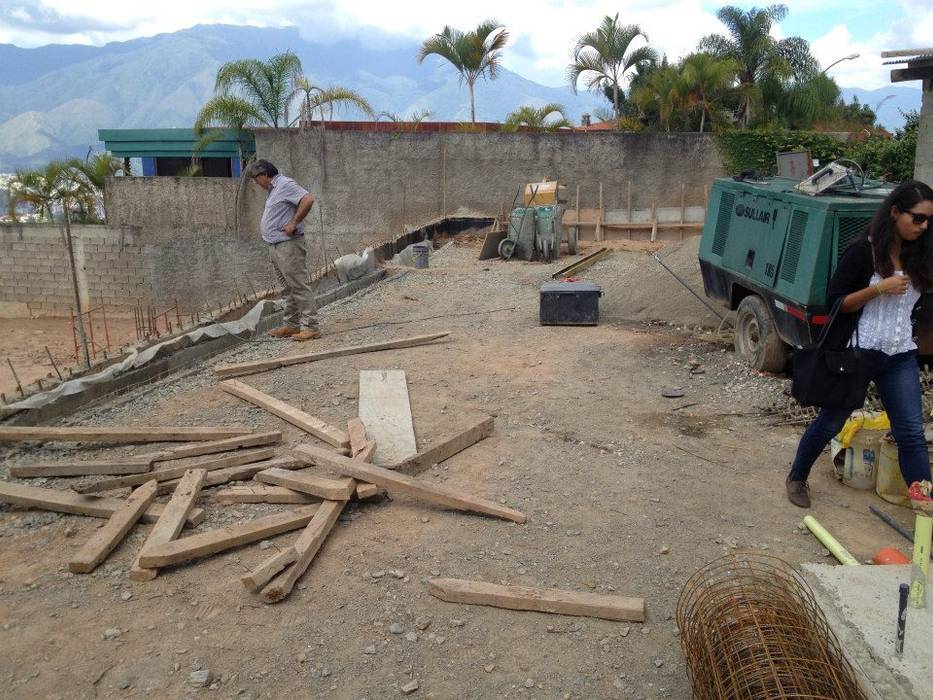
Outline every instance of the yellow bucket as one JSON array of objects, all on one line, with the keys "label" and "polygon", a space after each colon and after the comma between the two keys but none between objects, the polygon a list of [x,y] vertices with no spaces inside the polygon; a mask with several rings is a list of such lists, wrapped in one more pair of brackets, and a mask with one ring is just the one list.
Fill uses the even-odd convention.
[{"label": "yellow bucket", "polygon": [[882,441],[877,467],[877,476],[875,490],[880,497],[893,504],[903,506],[909,505],[907,494],[908,487],[903,479],[899,465],[897,446],[893,440],[888,438]]}]

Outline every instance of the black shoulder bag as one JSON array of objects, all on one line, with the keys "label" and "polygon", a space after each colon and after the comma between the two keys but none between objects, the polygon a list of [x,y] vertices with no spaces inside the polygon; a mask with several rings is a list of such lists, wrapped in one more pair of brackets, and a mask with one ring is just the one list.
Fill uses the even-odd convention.
[{"label": "black shoulder bag", "polygon": [[863,407],[868,383],[863,353],[859,347],[857,323],[855,331],[856,346],[838,350],[825,349],[824,345],[830,329],[838,314],[844,297],[841,297],[833,306],[830,318],[816,343],[805,346],[796,352],[793,359],[793,377],[791,393],[800,404],[825,408],[854,410]]}]

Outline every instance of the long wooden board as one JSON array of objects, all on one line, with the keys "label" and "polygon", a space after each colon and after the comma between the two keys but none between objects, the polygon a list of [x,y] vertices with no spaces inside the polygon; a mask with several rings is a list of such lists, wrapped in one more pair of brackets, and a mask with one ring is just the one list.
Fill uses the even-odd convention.
[{"label": "long wooden board", "polygon": [[153,461],[163,461],[194,457],[253,447],[259,447],[281,443],[282,433],[278,431],[266,431],[219,440],[171,448],[164,451],[165,457],[158,457]]},{"label": "long wooden board", "polygon": [[350,500],[354,489],[349,484],[347,479],[336,480],[305,473],[297,473],[276,469],[268,469],[256,474],[254,479],[264,483],[280,486],[327,500],[340,501]]},{"label": "long wooden board", "polygon": [[373,463],[381,465],[390,465],[404,460],[416,454],[417,450],[405,371],[400,370],[363,370],[359,376],[359,416],[363,423],[368,437],[376,442],[376,449]]},{"label": "long wooden board", "polygon": [[[305,457],[292,457],[288,456],[213,471],[209,471],[202,488],[206,488],[226,484],[232,481],[242,481],[251,480],[255,474],[268,468],[291,469],[298,469],[308,466],[309,462]],[[178,479],[159,483],[159,494],[170,493],[178,483]]]},{"label": "long wooden board", "polygon": [[644,599],[572,591],[515,586],[506,586],[477,581],[457,579],[438,579],[427,581],[428,591],[436,597],[447,602],[482,605],[508,609],[591,617],[620,621],[643,622],[645,618]]},{"label": "long wooden board", "polygon": [[53,463],[47,463],[13,466],[9,470],[10,477],[15,478],[88,476],[97,475],[124,475],[145,473],[151,469],[152,461],[148,459],[133,458],[125,460],[111,461],[88,461]]},{"label": "long wooden board", "polygon": [[424,483],[412,477],[354,459],[332,454],[327,450],[311,445],[301,445],[296,447],[296,451],[312,459],[316,464],[333,469],[339,473],[386,488],[390,493],[401,492],[421,500],[460,510],[485,514],[519,523],[526,523],[526,516],[519,511],[505,507],[488,500],[448,487]]},{"label": "long wooden board", "polygon": [[[288,596],[297,581],[305,572],[336,523],[346,503],[345,501],[324,501],[293,547],[298,557],[291,566],[265,586],[259,596],[267,603],[279,602]],[[352,479],[346,479],[347,486],[352,492],[356,482]]]},{"label": "long wooden board", "polygon": [[80,550],[69,562],[69,570],[74,573],[90,573],[108,556],[140,518],[156,495],[156,481],[150,481],[137,488],[115,512],[104,526],[95,532]]},{"label": "long wooden board", "polygon": [[19,441],[53,441],[84,442],[104,444],[211,441],[251,434],[251,430],[244,427],[143,427],[31,427],[5,426],[0,428],[0,442]]},{"label": "long wooden board", "polygon": [[494,417],[487,417],[478,423],[465,430],[444,439],[428,449],[408,459],[391,466],[391,469],[411,474],[415,474],[428,468],[435,464],[439,464],[492,434],[494,426]]},{"label": "long wooden board", "polygon": [[329,444],[339,448],[349,448],[349,437],[346,433],[303,411],[237,380],[227,380],[220,383],[221,389],[230,394],[264,409],[297,427]]},{"label": "long wooden board", "polygon": [[231,486],[216,492],[213,497],[214,502],[227,504],[240,503],[302,504],[317,502],[318,498],[283,487],[263,484],[248,484]]},{"label": "long wooden board", "polygon": [[332,350],[288,356],[273,359],[218,366],[213,370],[217,375],[224,378],[257,373],[292,365],[319,361],[337,357],[379,351],[405,348],[428,344],[449,335],[449,331],[433,334],[404,338],[380,343],[341,347]]},{"label": "long wooden board", "polygon": [[129,578],[136,581],[147,581],[156,578],[158,573],[158,569],[144,568],[139,565],[139,557],[147,548],[174,540],[181,531],[188,514],[194,506],[208,471],[201,469],[193,469],[186,472],[174,492],[162,515],[150,532],[148,537],[130,569]]},{"label": "long wooden board", "polygon": [[[10,503],[22,506],[58,512],[82,515],[100,518],[109,518],[124,504],[124,499],[84,495],[78,494],[70,490],[42,488],[0,481],[0,502]],[[156,522],[165,508],[160,504],[151,504],[142,517],[142,522]],[[195,527],[204,520],[204,509],[195,508],[188,514],[187,523],[188,527]]]},{"label": "long wooden board", "polygon": [[190,536],[153,547],[140,555],[139,565],[146,568],[159,568],[180,563],[229,549],[302,527],[313,518],[318,505],[308,505],[291,511],[263,517],[251,521]]},{"label": "long wooden board", "polygon": [[220,457],[213,457],[185,466],[167,468],[136,475],[130,475],[74,485],[74,490],[80,493],[94,493],[137,485],[151,479],[161,482],[182,477],[190,469],[202,469],[210,471],[232,467],[268,459],[275,457],[275,448],[261,448],[256,450],[238,452]]}]

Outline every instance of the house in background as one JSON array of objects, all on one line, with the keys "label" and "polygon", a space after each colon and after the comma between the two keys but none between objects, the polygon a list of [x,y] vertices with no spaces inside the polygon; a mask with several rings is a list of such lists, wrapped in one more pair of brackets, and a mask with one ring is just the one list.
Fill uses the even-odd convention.
[{"label": "house in background", "polygon": [[[190,174],[192,165],[196,163],[200,167],[199,175],[210,177],[239,177],[241,173],[241,159],[255,152],[255,140],[250,132],[227,129],[213,129],[208,132],[213,137],[196,152],[196,147],[200,139],[192,129],[174,128],[159,129],[100,129],[97,137],[105,144],[105,149],[115,157],[122,158],[133,176],[174,176]],[[139,159],[140,166],[129,168],[134,159]]]}]

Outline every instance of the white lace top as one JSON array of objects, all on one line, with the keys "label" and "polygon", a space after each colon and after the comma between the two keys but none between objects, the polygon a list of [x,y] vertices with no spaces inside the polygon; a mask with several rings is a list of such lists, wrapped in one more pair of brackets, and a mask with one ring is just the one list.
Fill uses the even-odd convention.
[{"label": "white lace top", "polygon": [[[911,283],[904,295],[880,295],[867,302],[863,307],[858,326],[858,345],[862,348],[878,350],[888,355],[892,355],[917,349],[912,336],[911,314],[914,306],[920,297],[920,293]],[[869,284],[873,285],[881,281],[881,276],[877,272],[872,275]],[[856,337],[854,332],[850,342],[851,347],[856,344]],[[898,276],[905,274],[899,270],[893,273]]]}]

